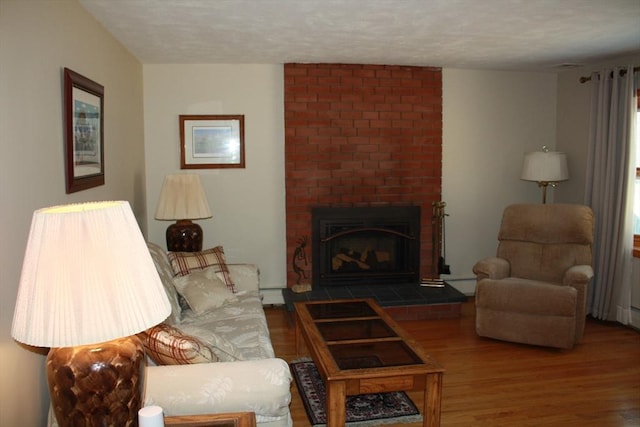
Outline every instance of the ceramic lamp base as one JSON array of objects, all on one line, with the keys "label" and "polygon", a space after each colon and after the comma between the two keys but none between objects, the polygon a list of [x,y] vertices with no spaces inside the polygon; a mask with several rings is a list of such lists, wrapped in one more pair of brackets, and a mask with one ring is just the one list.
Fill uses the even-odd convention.
[{"label": "ceramic lamp base", "polygon": [[142,393],[144,385],[145,353],[141,342],[135,335],[99,344],[51,349],[46,360],[47,376],[53,409],[60,427],[75,426],[109,426],[138,427],[138,412],[142,405]]},{"label": "ceramic lamp base", "polygon": [[179,220],[167,228],[166,233],[167,250],[174,252],[198,252],[202,250],[203,234],[202,228],[198,224],[194,223],[190,220]]}]

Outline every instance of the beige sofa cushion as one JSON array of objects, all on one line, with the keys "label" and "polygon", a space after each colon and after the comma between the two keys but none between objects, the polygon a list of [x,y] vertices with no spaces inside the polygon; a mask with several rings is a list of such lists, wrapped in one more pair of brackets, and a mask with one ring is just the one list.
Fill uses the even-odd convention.
[{"label": "beige sofa cushion", "polygon": [[237,301],[235,295],[216,274],[215,268],[206,268],[206,269],[193,272],[185,276],[177,277],[174,280],[175,286],[179,293],[186,301],[196,315],[200,315],[208,311],[221,307],[223,304]]}]

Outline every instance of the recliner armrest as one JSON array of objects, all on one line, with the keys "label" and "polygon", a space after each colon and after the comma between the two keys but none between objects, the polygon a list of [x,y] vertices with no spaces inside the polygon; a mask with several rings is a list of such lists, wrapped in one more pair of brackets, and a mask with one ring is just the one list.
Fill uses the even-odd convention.
[{"label": "recliner armrest", "polygon": [[510,272],[510,264],[506,259],[495,257],[489,257],[481,260],[476,263],[473,268],[473,271],[476,275],[478,281],[486,278],[495,279],[502,279],[508,277]]},{"label": "recliner armrest", "polygon": [[594,274],[592,266],[586,265],[576,265],[569,268],[565,273],[563,279],[563,284],[573,286],[571,285],[586,284],[590,281]]},{"label": "recliner armrest", "polygon": [[586,312],[588,285],[594,275],[593,268],[589,265],[574,265],[565,272],[563,279],[563,285],[573,287],[577,292],[577,301],[576,326],[576,342],[579,342],[582,338],[584,331]]}]

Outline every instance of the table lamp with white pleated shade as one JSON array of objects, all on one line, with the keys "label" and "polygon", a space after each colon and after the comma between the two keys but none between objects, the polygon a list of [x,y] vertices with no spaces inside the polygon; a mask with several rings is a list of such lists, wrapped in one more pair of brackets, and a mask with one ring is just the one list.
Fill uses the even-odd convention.
[{"label": "table lamp with white pleated shade", "polygon": [[[75,204],[40,209],[34,213],[27,243],[14,314],[11,334],[18,342],[39,347],[51,347],[46,362],[47,376],[53,409],[60,426],[75,425],[135,425],[142,400],[145,361],[143,345],[135,335],[165,320],[170,313],[171,307],[144,239],[128,202],[112,201]],[[94,424],[98,418],[102,424]]]}]

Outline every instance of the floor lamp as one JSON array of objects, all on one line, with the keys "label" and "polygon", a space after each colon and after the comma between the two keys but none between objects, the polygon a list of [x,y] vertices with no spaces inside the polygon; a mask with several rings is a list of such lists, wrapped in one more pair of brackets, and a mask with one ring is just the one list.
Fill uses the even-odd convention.
[{"label": "floor lamp", "polygon": [[548,186],[556,187],[560,181],[564,181],[569,179],[569,175],[566,156],[564,152],[550,152],[547,147],[543,145],[543,151],[526,153],[521,174],[521,180],[533,181],[538,183],[538,186],[542,188],[542,204],[546,203],[546,195]]},{"label": "floor lamp", "polygon": [[145,363],[144,349],[136,334],[161,322],[170,314],[171,307],[142,235],[128,202],[114,201],[67,205],[41,209],[34,213],[26,249],[15,308],[11,334],[18,342],[37,347],[51,347],[46,360],[46,372],[53,410],[60,426],[136,426],[138,413],[141,406]]}]

